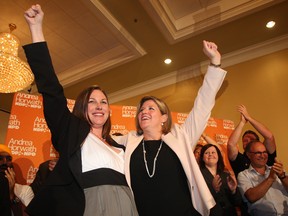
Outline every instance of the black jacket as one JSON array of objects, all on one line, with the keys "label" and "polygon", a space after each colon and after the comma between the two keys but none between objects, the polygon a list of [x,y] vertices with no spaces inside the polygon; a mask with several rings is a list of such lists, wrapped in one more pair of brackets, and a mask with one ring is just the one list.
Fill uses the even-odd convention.
[{"label": "black jacket", "polygon": [[60,156],[57,165],[51,173],[49,178],[43,189],[37,194],[28,206],[26,212],[33,216],[56,216],[61,215],[78,216],[83,215],[85,207],[85,199],[84,192],[82,188],[81,173],[81,159],[80,146],[90,131],[90,127],[88,123],[74,116],[67,107],[67,101],[64,95],[63,88],[59,82],[54,70],[46,42],[40,42],[24,46],[24,48],[28,62],[34,74],[38,90],[43,95],[44,116],[52,135],[52,142],[54,147],[58,152]]},{"label": "black jacket", "polygon": [[50,160],[47,160],[39,165],[39,168],[33,181],[30,185],[30,186],[32,189],[35,196],[40,190],[43,186],[47,180],[48,177],[51,172],[49,169],[49,164]]},{"label": "black jacket", "polygon": [[227,182],[227,178],[229,174],[223,171],[220,175],[222,183],[220,190],[217,194],[213,187],[212,182],[214,177],[209,171],[207,168],[201,168],[201,171],[209,189],[216,202],[216,204],[210,211],[210,216],[237,216],[236,210],[235,206],[241,207],[242,203],[242,197],[237,187],[236,192],[237,193],[233,194],[232,194],[228,186]]}]

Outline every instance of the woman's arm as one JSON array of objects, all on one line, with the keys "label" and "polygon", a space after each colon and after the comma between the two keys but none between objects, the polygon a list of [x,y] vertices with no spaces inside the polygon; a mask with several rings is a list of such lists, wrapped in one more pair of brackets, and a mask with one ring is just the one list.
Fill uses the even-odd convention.
[{"label": "woman's arm", "polygon": [[189,114],[183,126],[191,141],[192,148],[197,143],[201,135],[205,129],[207,122],[211,114],[212,108],[214,107],[216,95],[222,84],[225,76],[227,72],[220,68],[221,56],[217,48],[216,44],[211,42],[203,41],[203,51],[207,56],[210,60],[213,65],[209,66],[202,85],[198,92],[198,94],[194,102],[194,106],[192,110]]},{"label": "woman's arm", "polygon": [[52,135],[52,142],[56,150],[59,151],[58,143],[59,141],[59,137],[63,137],[65,131],[69,125],[69,117],[71,114],[67,106],[67,101],[64,95],[63,87],[61,85],[55,73],[50,55],[47,45],[48,44],[44,41],[44,37],[42,29],[42,23],[44,15],[43,11],[41,9],[40,5],[34,5],[26,11],[24,15],[30,29],[31,34],[33,43],[23,47],[29,64],[35,77],[35,81],[37,86],[38,92],[42,94],[43,98],[43,103],[45,119],[50,130]]}]

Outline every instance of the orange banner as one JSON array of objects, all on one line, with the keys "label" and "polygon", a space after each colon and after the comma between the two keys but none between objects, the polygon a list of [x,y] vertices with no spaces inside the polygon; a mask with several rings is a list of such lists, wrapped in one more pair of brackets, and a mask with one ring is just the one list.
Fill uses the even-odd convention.
[{"label": "orange banner", "polygon": [[[5,144],[10,148],[12,152],[14,165],[18,183],[25,184],[30,184],[33,180],[38,169],[39,164],[45,161],[56,157],[55,151],[50,140],[51,137],[49,128],[47,126],[43,113],[43,109],[42,96],[22,93],[15,93],[10,116]],[[117,133],[126,134],[131,130],[135,130],[135,126],[136,106],[119,106],[111,105],[111,115],[112,127],[111,134]],[[234,128],[234,123],[229,120],[225,120],[210,118],[206,129],[206,133],[215,138],[217,142],[221,147],[225,155],[227,151],[226,144],[229,136]],[[187,113],[180,113],[172,112],[173,121],[176,123],[182,124],[187,117]],[[67,99],[68,107],[72,111],[74,104],[74,100]],[[225,164],[231,169],[226,158]],[[199,143],[205,143],[200,138]]]}]

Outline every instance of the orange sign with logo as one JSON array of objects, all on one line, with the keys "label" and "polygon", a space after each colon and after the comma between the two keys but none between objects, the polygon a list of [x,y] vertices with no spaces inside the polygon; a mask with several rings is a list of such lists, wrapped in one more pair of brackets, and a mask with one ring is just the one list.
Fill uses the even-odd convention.
[{"label": "orange sign with logo", "polygon": [[[15,93],[10,116],[5,144],[11,149],[16,174],[17,182],[23,184],[30,184],[33,180],[40,164],[45,161],[56,157],[56,153],[51,143],[51,137],[49,128],[47,126],[43,113],[43,107],[42,96],[22,93]],[[111,134],[117,133],[126,134],[131,130],[135,130],[135,126],[136,106],[119,106],[111,105],[111,119],[112,123]],[[206,133],[215,138],[221,147],[223,153],[227,152],[226,144],[229,136],[234,128],[234,123],[229,120],[225,120],[210,118],[206,129]],[[187,117],[187,113],[180,113],[172,112],[173,121],[176,123],[182,124]],[[74,100],[67,100],[69,110],[72,111],[74,104]],[[230,170],[230,166],[226,159],[225,163]],[[205,143],[200,138],[199,143]]]}]

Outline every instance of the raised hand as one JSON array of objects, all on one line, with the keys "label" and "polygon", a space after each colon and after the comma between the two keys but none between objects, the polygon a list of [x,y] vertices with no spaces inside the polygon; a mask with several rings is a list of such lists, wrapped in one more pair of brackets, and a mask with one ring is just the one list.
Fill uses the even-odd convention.
[{"label": "raised hand", "polygon": [[25,11],[24,16],[29,26],[32,38],[33,43],[45,41],[42,28],[42,24],[44,16],[44,12],[42,10],[40,5],[36,4],[37,5],[32,5],[29,9]]},{"label": "raised hand", "polygon": [[33,25],[42,24],[43,19],[44,15],[44,12],[42,10],[40,5],[36,4],[37,5],[32,5],[29,9],[25,11],[24,16],[26,20],[29,25]]},{"label": "raised hand", "polygon": [[210,59],[211,63],[215,64],[216,65],[222,64],[221,63],[221,55],[218,50],[218,48],[216,44],[212,42],[210,42],[203,40],[203,51],[206,56]]},{"label": "raised hand", "polygon": [[246,120],[247,121],[249,121],[250,117],[251,118],[246,108],[243,104],[242,104],[238,106],[237,109]]},{"label": "raised hand", "polygon": [[6,171],[5,169],[5,177],[7,178],[9,185],[10,198],[13,198],[14,197],[14,193],[15,179],[15,173],[13,169],[13,168],[8,167]]},{"label": "raised hand", "polygon": [[283,163],[279,160],[276,158],[275,157],[275,162],[271,168],[275,172],[277,176],[283,176],[284,172],[284,170]]},{"label": "raised hand", "polygon": [[272,169],[274,168],[270,169],[270,172],[268,178],[273,180],[274,182],[276,178],[276,172]]},{"label": "raised hand", "polygon": [[240,121],[244,123],[245,125],[247,122],[247,121],[244,115],[242,113],[240,116]]}]

